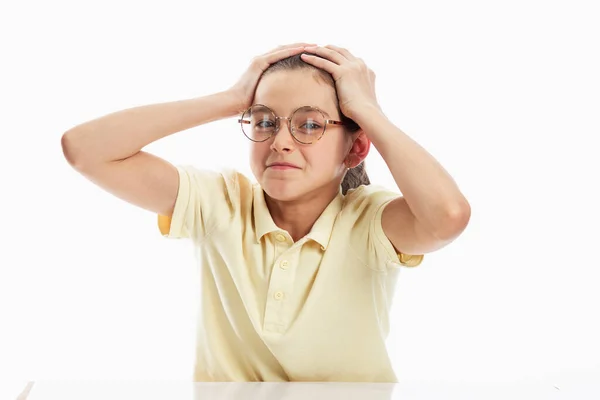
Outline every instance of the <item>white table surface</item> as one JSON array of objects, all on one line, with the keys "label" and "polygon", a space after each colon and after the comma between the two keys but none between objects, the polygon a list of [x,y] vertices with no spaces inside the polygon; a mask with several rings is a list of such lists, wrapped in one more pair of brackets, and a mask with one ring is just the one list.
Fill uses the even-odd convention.
[{"label": "white table surface", "polygon": [[397,400],[426,399],[430,400],[451,399],[475,399],[480,400],[505,399],[600,399],[600,375],[578,377],[530,380],[507,383],[431,382],[402,382],[394,384],[334,383],[215,383],[176,381],[102,381],[98,380],[80,381],[31,381],[18,398],[20,400],[47,400],[51,399],[70,400],[135,400],[139,399],[192,400],[339,400]]}]

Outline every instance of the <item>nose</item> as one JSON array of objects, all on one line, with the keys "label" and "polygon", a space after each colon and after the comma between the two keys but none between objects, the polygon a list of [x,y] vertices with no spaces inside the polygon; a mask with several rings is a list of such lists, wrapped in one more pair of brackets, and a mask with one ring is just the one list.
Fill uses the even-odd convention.
[{"label": "nose", "polygon": [[273,136],[272,142],[270,147],[273,151],[282,152],[292,152],[295,148],[295,141],[291,133],[289,125],[287,119],[280,119],[279,130]]}]

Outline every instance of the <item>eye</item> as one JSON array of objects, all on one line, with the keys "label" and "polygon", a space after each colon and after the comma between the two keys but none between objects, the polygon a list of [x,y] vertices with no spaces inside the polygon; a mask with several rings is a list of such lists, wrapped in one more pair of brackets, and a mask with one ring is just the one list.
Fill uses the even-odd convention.
[{"label": "eye", "polygon": [[268,120],[261,120],[257,122],[256,125],[257,126],[261,128],[269,128],[274,127],[274,123],[272,121]]},{"label": "eye", "polygon": [[302,126],[303,129],[314,130],[320,129],[321,127],[320,125],[316,123],[311,121],[306,121]]}]

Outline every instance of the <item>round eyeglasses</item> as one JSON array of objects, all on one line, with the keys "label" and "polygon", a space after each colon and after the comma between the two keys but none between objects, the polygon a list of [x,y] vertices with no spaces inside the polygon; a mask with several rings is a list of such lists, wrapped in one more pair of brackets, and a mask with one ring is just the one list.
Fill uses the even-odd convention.
[{"label": "round eyeglasses", "polygon": [[316,107],[310,106],[304,106],[295,110],[290,117],[278,117],[271,109],[264,105],[260,104],[256,104],[246,110],[238,121],[241,125],[244,135],[253,142],[264,142],[273,136],[280,128],[280,120],[283,119],[287,120],[289,130],[294,139],[303,144],[311,144],[317,141],[324,135],[327,124],[340,125],[345,125],[340,121],[327,119],[323,111]]}]

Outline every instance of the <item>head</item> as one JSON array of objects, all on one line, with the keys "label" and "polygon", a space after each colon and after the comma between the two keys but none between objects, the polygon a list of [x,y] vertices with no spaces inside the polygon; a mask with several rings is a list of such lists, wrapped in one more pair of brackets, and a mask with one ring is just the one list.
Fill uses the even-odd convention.
[{"label": "head", "polygon": [[[324,133],[320,139],[311,144],[299,143],[293,136],[287,121],[280,118],[279,129],[275,135],[262,142],[252,142],[250,160],[252,172],[267,194],[272,198],[282,201],[289,201],[326,194],[333,196],[340,190],[340,184],[344,195],[349,189],[370,183],[364,168],[364,162],[370,147],[370,143],[363,131],[355,122],[342,114],[339,104],[334,81],[329,73],[304,62],[298,54],[272,64],[263,74],[256,88],[253,104],[261,104],[270,108],[277,117],[289,117],[298,108],[306,106],[317,106],[324,114],[326,119],[343,122],[340,124],[326,124]],[[285,169],[268,166],[276,162],[285,162],[293,164],[298,168]]]}]

